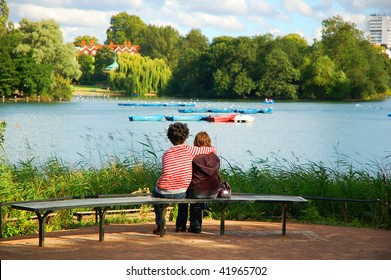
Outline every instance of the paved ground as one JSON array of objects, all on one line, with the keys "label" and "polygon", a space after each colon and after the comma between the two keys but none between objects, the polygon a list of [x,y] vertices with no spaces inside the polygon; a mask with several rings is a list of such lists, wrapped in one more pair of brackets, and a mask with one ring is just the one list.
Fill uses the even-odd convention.
[{"label": "paved ground", "polygon": [[152,260],[201,260],[205,259],[220,260],[226,259],[237,260],[255,260],[259,259],[268,260],[391,260],[391,231],[358,228],[340,227],[305,224],[299,224],[288,222],[286,239],[281,237],[281,223],[226,221],[226,235],[219,236],[219,221],[204,220],[204,232],[200,234],[186,233],[174,233],[174,224],[168,224],[167,234],[164,238],[151,234],[155,224],[105,225],[105,242],[98,242],[99,230],[97,226],[80,229],[55,232],[46,234],[45,247],[38,247],[38,235],[32,235],[0,240],[0,260],[7,260],[75,260],[79,259],[88,260],[127,260],[134,259],[143,260],[147,259]]}]

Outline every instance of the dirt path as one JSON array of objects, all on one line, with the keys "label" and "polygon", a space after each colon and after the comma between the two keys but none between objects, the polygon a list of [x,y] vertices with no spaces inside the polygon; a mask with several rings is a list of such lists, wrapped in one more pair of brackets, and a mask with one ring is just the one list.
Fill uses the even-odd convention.
[{"label": "dirt path", "polygon": [[60,231],[45,234],[45,248],[38,247],[38,235],[33,235],[0,240],[0,260],[75,260],[79,259],[86,260],[154,260],[221,260],[225,259],[238,260],[372,260],[391,260],[391,231],[357,228],[288,223],[286,239],[281,237],[281,223],[226,221],[226,233],[223,237],[219,235],[219,221],[205,220],[202,234],[183,233],[174,233],[174,224],[168,224],[167,234],[164,238],[151,234],[155,224],[105,225],[105,242],[98,242],[98,227],[94,226],[81,229]]}]

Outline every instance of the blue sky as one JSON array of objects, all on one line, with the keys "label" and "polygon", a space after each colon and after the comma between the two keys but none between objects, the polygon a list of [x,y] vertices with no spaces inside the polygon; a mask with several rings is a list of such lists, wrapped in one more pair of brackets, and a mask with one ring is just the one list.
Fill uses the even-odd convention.
[{"label": "blue sky", "polygon": [[8,0],[7,4],[10,10],[9,20],[17,24],[23,17],[33,21],[45,19],[55,19],[60,25],[63,32],[65,42],[72,42],[75,37],[82,35],[96,36],[102,44],[106,38],[106,31],[110,25],[110,19],[113,15],[123,12],[139,16],[146,24],[163,25],[170,25],[177,29],[182,35],[186,35],[192,28],[199,28],[210,40],[221,35],[226,35],[235,37],[261,35],[268,33],[278,36],[294,33],[300,34],[311,44],[314,38],[320,39],[322,20],[337,15],[343,16],[344,20],[355,23],[359,29],[365,31],[366,16],[374,13],[385,14],[391,16],[391,0],[341,0],[337,1],[325,0],[218,0],[103,0],[96,1],[90,0]]}]

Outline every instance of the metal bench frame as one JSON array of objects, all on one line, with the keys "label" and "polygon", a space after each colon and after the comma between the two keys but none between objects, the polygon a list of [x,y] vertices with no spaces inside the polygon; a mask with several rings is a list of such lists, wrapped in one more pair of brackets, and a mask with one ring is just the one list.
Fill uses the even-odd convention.
[{"label": "metal bench frame", "polygon": [[[16,202],[11,204],[12,208],[21,210],[30,211],[36,213],[39,223],[39,246],[44,247],[45,226],[49,214],[57,210],[61,210],[83,208],[93,208],[97,214],[99,222],[99,241],[104,241],[104,224],[106,211],[112,207],[119,206],[145,205],[157,204],[164,205],[161,208],[161,217],[165,217],[167,207],[173,204],[182,203],[220,203],[221,205],[220,235],[224,235],[225,231],[225,214],[229,203],[268,203],[281,204],[282,216],[282,236],[286,237],[286,212],[289,205],[299,203],[307,203],[307,200],[299,196],[266,195],[250,194],[234,194],[229,198],[203,199],[177,199],[157,198],[149,196],[123,196],[91,198],[37,201]],[[164,238],[164,223],[165,219],[161,219],[160,230],[161,228],[160,236]]]}]

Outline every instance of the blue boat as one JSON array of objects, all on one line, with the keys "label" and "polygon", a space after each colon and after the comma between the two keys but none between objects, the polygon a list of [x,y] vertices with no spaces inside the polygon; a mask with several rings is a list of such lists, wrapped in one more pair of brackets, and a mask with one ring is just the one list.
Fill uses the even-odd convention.
[{"label": "blue boat", "polygon": [[166,120],[171,121],[197,121],[206,120],[207,116],[201,115],[195,115],[191,114],[193,115],[181,115],[165,116]]},{"label": "blue boat", "polygon": [[233,109],[231,108],[212,108],[207,110],[209,111],[207,112],[216,113],[229,113],[233,112]]},{"label": "blue boat", "polygon": [[388,112],[388,117],[391,117],[391,111],[389,114]]},{"label": "blue boat", "polygon": [[265,98],[264,103],[269,104],[273,104],[274,102],[274,100],[269,98]]},{"label": "blue boat", "polygon": [[178,107],[183,106],[181,104],[183,103],[165,103],[165,105],[163,106],[170,107]]},{"label": "blue boat", "polygon": [[165,116],[163,115],[132,115],[134,116],[129,116],[129,120],[132,121],[161,121],[163,120]]},{"label": "blue boat", "polygon": [[194,103],[181,103],[180,106],[185,107],[195,107],[196,104]]},{"label": "blue boat", "polygon": [[254,114],[261,113],[261,110],[263,109],[240,109],[238,110],[234,110],[237,112],[243,114]]},{"label": "blue boat", "polygon": [[187,108],[183,109],[178,109],[178,112],[183,113],[204,113],[208,112],[208,109],[206,108]]},{"label": "blue boat", "polygon": [[264,109],[262,109],[261,108],[260,113],[273,113],[273,108],[268,108]]},{"label": "blue boat", "polygon": [[119,103],[116,105],[121,106],[143,106],[143,103]]},{"label": "blue boat", "polygon": [[160,107],[165,106],[165,103],[144,103],[143,106],[148,107]]}]

